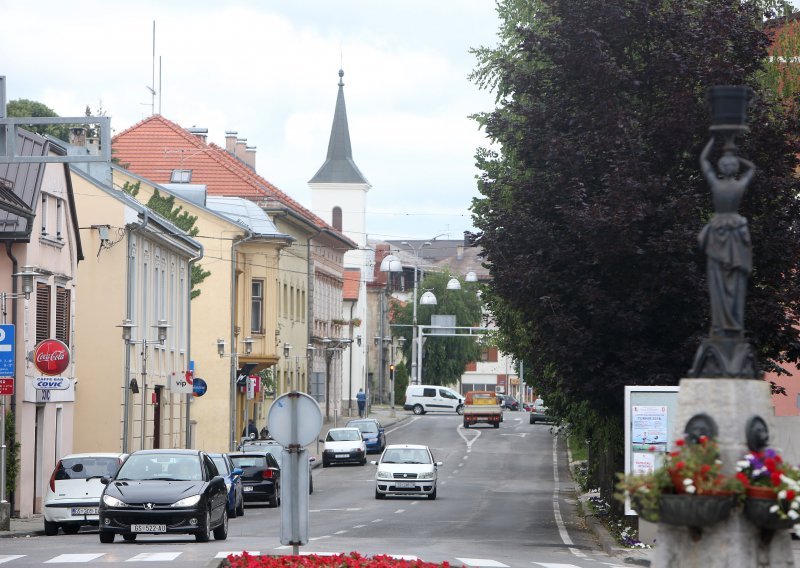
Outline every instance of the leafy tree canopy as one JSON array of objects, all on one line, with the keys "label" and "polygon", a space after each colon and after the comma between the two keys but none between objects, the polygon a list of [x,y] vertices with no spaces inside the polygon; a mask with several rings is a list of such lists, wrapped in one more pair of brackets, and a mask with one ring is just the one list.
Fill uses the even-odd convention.
[{"label": "leafy tree canopy", "polygon": [[[477,294],[478,286],[460,279],[462,290],[447,290],[447,282],[454,276],[447,272],[431,272],[426,273],[418,288],[418,300],[424,291],[431,290],[437,298],[437,305],[417,305],[417,325],[431,325],[431,314],[456,315],[456,326],[478,327],[481,323],[481,305]],[[455,384],[463,374],[466,364],[477,360],[480,355],[480,347],[475,338],[457,337],[436,337],[426,336],[423,347],[422,384],[449,385]],[[411,301],[403,305],[395,304],[392,314],[393,335],[407,339],[403,346],[404,360],[412,362],[412,339],[413,305]]]},{"label": "leafy tree canopy", "polygon": [[755,2],[734,0],[541,0],[500,0],[497,5],[501,21],[498,46],[474,50],[479,62],[472,78],[479,86],[496,90],[496,109],[476,116],[494,146],[477,151],[480,197],[472,202],[477,235],[493,279],[484,297],[504,336],[502,348],[525,360],[526,380],[580,413],[621,420],[624,385],[675,384],[685,376],[701,337],[708,331],[709,310],[704,257],[697,249],[697,234],[713,211],[708,188],[699,171],[698,156],[708,138],[709,113],[704,96],[712,85],[747,84],[758,90],[750,114],[750,133],[740,140],[740,152],[759,168],[740,210],[750,223],[755,259],[745,321],[764,368],[775,369],[800,357],[797,327],[800,293],[795,276],[800,250],[795,225],[800,213],[796,192],[797,119],[755,80],[762,70],[769,41],[763,30],[764,7]]},{"label": "leafy tree canopy", "polygon": [[[6,113],[8,117],[58,117],[59,115],[42,103],[26,99],[16,99],[8,102],[6,106]],[[68,125],[25,125],[24,129],[43,135],[49,135],[64,141],[69,141],[69,129]]]}]

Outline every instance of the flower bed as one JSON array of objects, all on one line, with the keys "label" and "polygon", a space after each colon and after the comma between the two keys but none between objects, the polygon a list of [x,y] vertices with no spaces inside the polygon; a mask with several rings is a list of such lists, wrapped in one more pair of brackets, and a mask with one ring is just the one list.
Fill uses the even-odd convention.
[{"label": "flower bed", "polygon": [[[800,519],[800,469],[785,463],[779,453],[770,447],[762,451],[749,453],[736,464],[737,478],[744,484],[747,499],[768,502],[768,507],[762,503],[747,503],[745,510],[749,518],[761,526],[768,528],[789,528]],[[764,509],[776,518],[770,520]],[[786,521],[781,523],[776,521]]]},{"label": "flower bed", "polygon": [[400,559],[385,555],[363,556],[357,552],[352,552],[348,554],[328,555],[310,555],[253,556],[245,552],[241,555],[229,555],[226,559],[230,568],[292,568],[296,567],[313,568],[449,568],[449,563],[432,563],[416,560]]}]

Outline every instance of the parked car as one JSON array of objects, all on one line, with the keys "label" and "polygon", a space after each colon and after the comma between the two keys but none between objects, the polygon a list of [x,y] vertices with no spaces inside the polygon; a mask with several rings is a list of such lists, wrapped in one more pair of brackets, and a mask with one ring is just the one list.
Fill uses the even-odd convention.
[{"label": "parked car", "polygon": [[429,499],[434,500],[437,496],[437,485],[438,467],[444,464],[435,461],[429,448],[424,445],[401,444],[387,446],[378,461],[372,461],[372,465],[377,465],[375,495],[375,499],[383,499],[387,496],[417,496],[425,495]]},{"label": "parked car", "polygon": [[277,507],[280,503],[280,467],[277,461],[269,452],[263,451],[256,453],[255,451],[250,453],[232,453],[228,455],[236,468],[243,469],[242,480],[245,503],[250,502],[265,502],[271,507]]},{"label": "parked car", "polygon": [[99,537],[101,543],[112,543],[116,534],[122,534],[124,541],[134,541],[139,534],[168,534],[183,533],[194,534],[198,542],[209,542],[212,531],[216,540],[226,540],[228,532],[227,488],[212,459],[204,451],[172,449],[137,450],[125,460],[114,477],[102,477],[101,482],[106,485],[99,506]]},{"label": "parked car", "polygon": [[[259,439],[245,442],[242,447],[242,451],[248,453],[258,453],[263,451],[271,454],[279,464],[279,467],[283,467],[282,462],[282,458],[283,446],[273,439]],[[317,460],[314,456],[309,456],[309,494],[313,494],[313,482],[311,464]]]},{"label": "parked car", "polygon": [[322,461],[323,469],[334,463],[356,463],[362,466],[366,464],[366,445],[358,428],[348,427],[334,428],[329,430],[324,440],[319,440],[325,444],[322,455]]},{"label": "parked car", "polygon": [[511,395],[501,395],[503,399],[499,402],[503,408],[513,411],[518,411],[520,407],[519,401]]},{"label": "parked car", "polygon": [[218,454],[208,454],[216,466],[219,473],[225,480],[228,493],[228,514],[229,518],[235,518],[244,514],[244,507],[243,486],[241,478],[243,471],[239,468],[235,467],[227,454]]},{"label": "parked car", "polygon": [[101,482],[102,476],[114,476],[127,455],[120,453],[80,453],[67,455],[59,460],[52,473],[45,493],[43,513],[45,535],[56,536],[60,527],[65,534],[76,534],[83,525],[99,525],[99,504],[101,495],[105,487]]},{"label": "parked car", "polygon": [[345,427],[355,427],[359,429],[366,446],[367,453],[380,453],[384,450],[386,446],[385,429],[378,420],[367,418],[362,419],[354,419],[347,422]]},{"label": "parked car", "polygon": [[529,415],[529,423],[533,424],[537,422],[553,422],[553,418],[548,414],[548,410],[541,398],[537,398],[535,402],[532,410]]}]

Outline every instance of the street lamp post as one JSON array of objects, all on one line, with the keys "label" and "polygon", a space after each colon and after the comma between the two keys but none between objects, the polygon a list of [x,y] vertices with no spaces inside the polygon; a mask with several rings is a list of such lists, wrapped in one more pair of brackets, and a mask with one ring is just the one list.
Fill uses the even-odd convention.
[{"label": "street lamp post", "polygon": [[[4,509],[0,519],[10,519],[10,503],[8,503],[6,496],[6,454],[7,450],[6,441],[6,395],[1,395],[0,399],[2,403],[0,411],[0,506]],[[7,324],[7,314],[6,301],[9,299],[18,299],[23,297],[28,300],[33,289],[33,279],[37,272],[31,267],[25,265],[20,273],[13,274],[13,276],[21,277],[23,289],[22,293],[14,292],[10,293],[4,292],[0,293],[0,301],[2,304],[2,324]],[[8,527],[0,527],[0,530],[8,530]],[[9,514],[5,514],[7,508]]]},{"label": "street lamp post", "polygon": [[[147,373],[148,345],[163,345],[166,339],[169,326],[166,320],[159,319],[156,325],[152,326],[157,329],[157,340],[149,340],[145,338],[136,340],[132,338],[132,331],[135,326],[130,318],[125,318],[122,324],[116,327],[122,328],[122,337],[126,346],[125,361],[124,397],[123,406],[124,415],[123,420],[123,436],[122,453],[128,453],[128,445],[130,414],[130,393],[136,393],[141,391],[142,400],[141,417],[141,449],[145,449],[146,398],[147,386]],[[130,345],[142,345],[142,365],[141,374],[142,384],[140,389],[135,378],[130,379]]]},{"label": "street lamp post", "polygon": [[[391,410],[390,415],[393,419],[396,415],[395,406],[395,372],[396,358],[395,349],[396,345],[393,336],[391,339],[390,373],[390,400]],[[397,341],[400,345],[401,350],[406,340],[406,337],[400,337]]]},{"label": "street lamp post", "polygon": [[[229,405],[229,409],[230,415],[229,419],[230,437],[230,447],[231,451],[235,451],[237,446],[236,439],[236,402],[238,383],[238,358],[239,354],[236,349],[236,345],[234,341],[232,352],[228,354],[225,353],[225,340],[220,337],[217,341],[217,351],[220,358],[226,357],[230,357],[231,361],[231,389]],[[253,339],[248,336],[242,342],[245,347],[244,355],[249,355],[252,353]],[[245,402],[245,412],[247,413],[248,407]],[[245,414],[245,422],[247,417]]]},{"label": "street lamp post", "polygon": [[411,243],[404,241],[400,243],[413,251],[415,259],[414,270],[413,303],[412,336],[412,352],[411,356],[412,362],[412,384],[421,384],[421,377],[419,376],[418,359],[418,353],[421,349],[421,345],[418,345],[417,312],[417,294],[420,277],[419,272],[420,268],[419,263],[420,260],[419,255],[423,248],[432,245],[430,241],[423,242],[418,247],[414,247]]}]

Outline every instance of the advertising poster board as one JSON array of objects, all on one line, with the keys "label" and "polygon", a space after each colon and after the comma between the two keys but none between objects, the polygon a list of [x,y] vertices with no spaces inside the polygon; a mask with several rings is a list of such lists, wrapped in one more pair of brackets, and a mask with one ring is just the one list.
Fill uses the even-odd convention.
[{"label": "advertising poster board", "polygon": [[[625,474],[638,473],[649,473],[659,466],[664,455],[674,443],[670,438],[678,408],[678,386],[625,386]],[[626,502],[625,515],[637,515],[630,507],[630,503]]]}]

